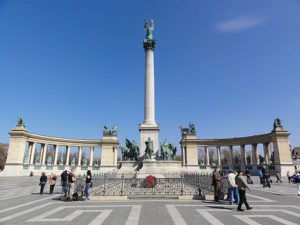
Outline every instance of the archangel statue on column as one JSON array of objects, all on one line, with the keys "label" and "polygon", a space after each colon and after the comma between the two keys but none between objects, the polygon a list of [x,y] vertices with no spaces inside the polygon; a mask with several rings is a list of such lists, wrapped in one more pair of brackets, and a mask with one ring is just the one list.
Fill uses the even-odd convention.
[{"label": "archangel statue on column", "polygon": [[146,39],[150,40],[154,40],[153,39],[152,31],[154,30],[154,20],[152,19],[150,20],[152,24],[150,25],[152,26],[148,26],[148,24],[146,20],[144,20],[144,29],[147,30],[146,35]]}]

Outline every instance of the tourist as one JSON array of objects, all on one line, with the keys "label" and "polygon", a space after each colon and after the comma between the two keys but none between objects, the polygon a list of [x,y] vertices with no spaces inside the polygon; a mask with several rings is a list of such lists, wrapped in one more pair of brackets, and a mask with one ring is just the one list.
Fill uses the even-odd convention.
[{"label": "tourist", "polygon": [[87,174],[85,179],[83,179],[86,183],[85,188],[85,192],[86,200],[89,200],[89,189],[91,185],[92,175],[90,169],[89,171],[88,169]]},{"label": "tourist", "polygon": [[220,199],[219,198],[221,187],[222,178],[219,173],[219,169],[215,169],[214,173],[213,174],[213,179],[212,184],[214,187],[214,200],[217,202],[219,202]]},{"label": "tourist", "polygon": [[48,179],[45,173],[46,172],[42,172],[42,176],[40,178],[40,184],[38,185],[42,186],[40,188],[40,193],[42,196],[44,189],[44,188],[46,184]]},{"label": "tourist", "polygon": [[75,190],[75,184],[76,178],[75,173],[75,169],[72,169],[68,176],[69,188],[68,193],[68,197],[71,198],[72,198],[72,196]]},{"label": "tourist", "polygon": [[51,174],[49,178],[50,188],[50,194],[53,194],[53,192],[55,185],[57,181],[57,177],[56,174],[52,173]]},{"label": "tourist", "polygon": [[251,176],[250,178],[251,174],[251,173],[249,169],[247,168],[245,172],[245,174],[247,178],[247,184],[251,184],[252,183],[251,180]]},{"label": "tourist", "polygon": [[230,169],[228,176],[229,191],[228,196],[229,194],[229,201],[230,205],[233,205],[233,196],[235,196],[235,201],[238,205],[239,203],[239,195],[237,186],[235,182],[235,180],[236,174],[232,171]]},{"label": "tourist", "polygon": [[258,175],[260,179],[260,183],[263,184],[263,175],[261,170],[259,170],[258,173]]},{"label": "tourist", "polygon": [[237,210],[240,211],[245,211],[241,208],[244,203],[245,205],[248,211],[249,210],[253,208],[249,206],[249,205],[246,198],[246,188],[250,191],[251,191],[250,187],[247,184],[244,177],[242,176],[243,174],[241,170],[240,171],[239,169],[238,174],[235,179],[236,184],[238,188],[240,200]]},{"label": "tourist", "polygon": [[288,171],[287,173],[287,177],[290,184],[291,180],[292,175],[290,171]]},{"label": "tourist", "polygon": [[295,181],[297,185],[298,192],[298,196],[300,196],[300,171],[297,171],[296,174]]},{"label": "tourist", "polygon": [[62,192],[66,198],[67,195],[68,189],[68,174],[66,169],[61,175],[61,182],[62,188]]},{"label": "tourist", "polygon": [[276,179],[277,177],[276,183],[281,182],[282,184],[281,178],[281,176],[278,170],[276,173]]}]

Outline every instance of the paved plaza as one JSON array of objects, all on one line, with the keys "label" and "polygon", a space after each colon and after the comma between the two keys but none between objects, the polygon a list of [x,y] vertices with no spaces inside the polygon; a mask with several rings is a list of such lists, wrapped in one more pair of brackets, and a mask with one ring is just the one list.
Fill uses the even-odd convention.
[{"label": "paved plaza", "polygon": [[273,184],[271,188],[263,188],[257,184],[252,185],[252,191],[248,195],[248,200],[253,209],[249,211],[241,212],[237,212],[236,206],[230,206],[227,201],[217,204],[212,201],[196,200],[191,201],[166,199],[140,199],[121,201],[95,201],[73,202],[63,202],[59,200],[61,186],[57,185],[53,195],[49,195],[49,184],[45,188],[45,195],[39,195],[38,177],[26,177],[24,178],[0,178],[0,224],[34,224],[38,225],[45,224],[87,224],[91,225],[95,224],[100,225],[118,224],[135,225],[139,224],[146,225],[156,225],[160,224],[169,225],[173,224],[177,225],[194,224],[212,224],[217,225],[226,224],[249,224],[253,225],[264,224],[281,224],[292,225],[299,224],[300,218],[300,197],[297,196],[296,185],[287,183]]}]

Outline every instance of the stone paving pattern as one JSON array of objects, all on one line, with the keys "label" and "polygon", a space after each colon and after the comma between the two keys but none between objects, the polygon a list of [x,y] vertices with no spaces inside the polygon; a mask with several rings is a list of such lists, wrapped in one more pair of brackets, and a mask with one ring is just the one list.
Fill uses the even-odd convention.
[{"label": "stone paving pattern", "polygon": [[194,200],[186,200],[140,199],[120,201],[95,201],[73,202],[63,202],[59,200],[61,190],[61,186],[57,185],[53,195],[49,195],[49,184],[46,185],[44,195],[39,195],[38,177],[25,177],[23,178],[0,178],[0,224],[33,224],[37,225],[48,224],[88,224],[119,225],[123,224],[130,225],[135,225],[139,224],[146,225],[161,225],[210,224],[218,225],[247,224],[255,225],[262,224],[284,224],[291,225],[300,224],[300,199],[297,195],[296,185],[287,183],[273,183],[272,188],[262,188],[257,179],[254,179],[254,185],[251,185],[252,191],[247,193],[249,202],[253,209],[249,211],[239,212],[236,209],[236,205],[230,206],[226,200],[217,205],[214,201]]}]

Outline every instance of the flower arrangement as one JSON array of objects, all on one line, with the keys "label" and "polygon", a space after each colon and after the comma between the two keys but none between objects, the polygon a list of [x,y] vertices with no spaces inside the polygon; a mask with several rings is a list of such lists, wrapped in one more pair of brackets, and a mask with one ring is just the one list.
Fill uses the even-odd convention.
[{"label": "flower arrangement", "polygon": [[157,178],[154,176],[150,175],[146,177],[145,182],[145,186],[149,188],[151,188],[155,187],[155,186],[157,183]]}]

